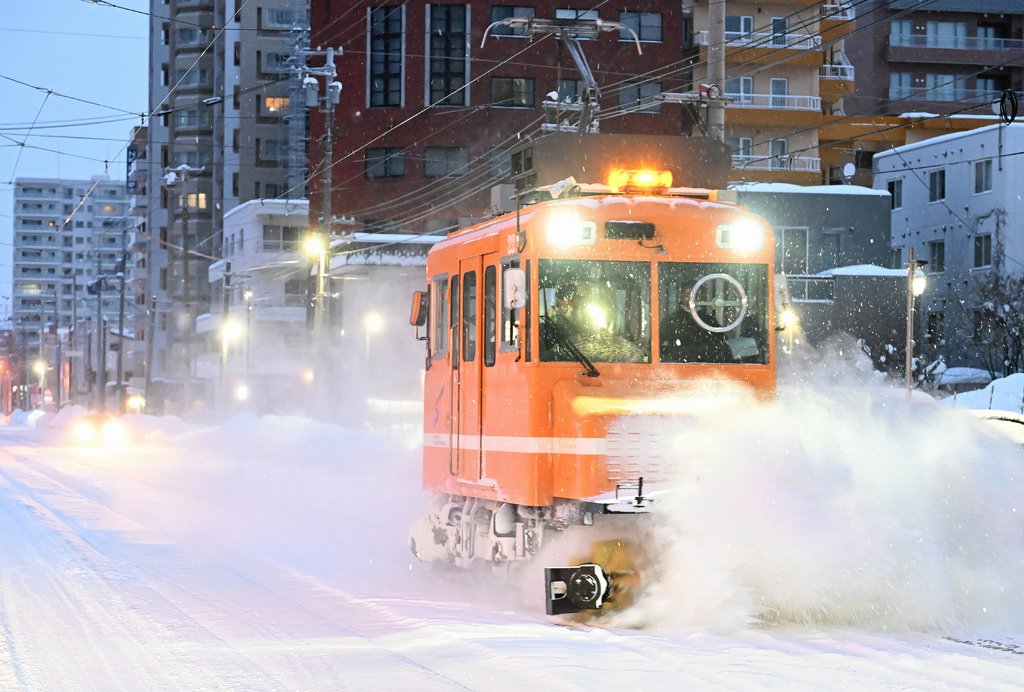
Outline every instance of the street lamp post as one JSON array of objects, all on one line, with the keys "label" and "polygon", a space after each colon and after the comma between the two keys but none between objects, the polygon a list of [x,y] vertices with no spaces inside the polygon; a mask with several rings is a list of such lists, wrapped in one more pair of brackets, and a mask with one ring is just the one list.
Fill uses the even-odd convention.
[{"label": "street lamp post", "polygon": [[371,336],[380,332],[383,327],[383,317],[379,312],[371,311],[366,314],[364,318],[364,324],[366,343],[366,364],[368,368],[370,364],[371,344]]},{"label": "street lamp post", "polygon": [[926,265],[926,261],[916,259],[914,247],[910,245],[909,249],[907,269],[907,305],[905,359],[905,383],[908,399],[911,395],[912,389],[914,313],[915,303],[915,298],[924,292],[926,285],[926,277],[922,274],[918,275],[917,269]]}]

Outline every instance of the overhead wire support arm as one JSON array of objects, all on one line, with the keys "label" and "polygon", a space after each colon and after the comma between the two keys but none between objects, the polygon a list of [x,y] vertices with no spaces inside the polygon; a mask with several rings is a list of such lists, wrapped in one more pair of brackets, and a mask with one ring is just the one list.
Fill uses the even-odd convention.
[{"label": "overhead wire support arm", "polygon": [[584,93],[581,100],[580,117],[577,127],[578,133],[588,132],[595,123],[599,109],[600,92],[599,87],[579,42],[580,39],[597,39],[602,32],[618,31],[631,33],[639,54],[642,55],[642,49],[637,33],[624,23],[600,20],[531,18],[523,17],[509,17],[490,24],[484,32],[481,43],[482,48],[493,28],[505,26],[518,30],[521,34],[530,36],[553,35],[566,45],[579,71],[584,83]]}]

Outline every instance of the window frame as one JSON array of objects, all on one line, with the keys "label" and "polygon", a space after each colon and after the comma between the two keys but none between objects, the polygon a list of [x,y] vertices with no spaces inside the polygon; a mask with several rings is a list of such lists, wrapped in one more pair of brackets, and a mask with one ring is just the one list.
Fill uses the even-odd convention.
[{"label": "window frame", "polygon": [[[639,41],[643,43],[663,43],[663,18],[661,12],[642,11],[620,10],[618,21],[634,30]],[[653,18],[657,17],[656,38],[646,36],[644,20]],[[619,31],[619,41],[630,42],[634,40],[630,33]],[[653,25],[648,24],[647,28],[650,32],[654,31]],[[636,26],[629,21],[635,17]]]},{"label": "window frame", "polygon": [[[468,150],[464,147],[425,147],[424,152],[424,159],[423,172],[425,177],[434,178],[460,177],[468,174],[469,164],[469,157]],[[443,160],[444,172],[431,172],[431,165],[438,165],[438,159],[430,157],[440,151],[446,152]],[[465,157],[465,161],[457,161],[454,166],[449,155],[453,152],[460,152]]]},{"label": "window frame", "polygon": [[[534,6],[520,5],[491,5],[491,24],[506,18],[518,17],[529,18],[534,18],[536,15],[536,10]],[[491,30],[490,35],[500,38],[529,38],[526,34],[521,31],[508,26],[495,27]],[[506,15],[503,10],[509,10]]]},{"label": "window frame", "polygon": [[[992,159],[986,159],[975,161],[974,170],[974,195],[986,194],[993,191],[992,170]],[[987,185],[987,187],[979,187],[982,185]]]},{"label": "window frame", "polygon": [[[425,106],[433,108],[442,107],[468,107],[470,103],[469,93],[470,71],[470,14],[468,6],[464,4],[450,4],[428,3],[426,15],[426,54],[424,62],[425,75],[424,86]],[[457,45],[450,40],[442,42],[448,46],[435,44],[435,13],[444,17],[441,21],[446,25],[440,36],[447,38],[451,35],[461,36],[462,40]],[[458,10],[462,11],[461,31],[452,31],[457,23],[450,13]],[[449,69],[452,61],[461,61],[463,66],[462,73]]]},{"label": "window frame", "polygon": [[928,172],[929,199],[927,203],[940,203],[944,201],[946,196],[945,175],[945,169],[944,168]]},{"label": "window frame", "polygon": [[[364,150],[364,178],[374,180],[404,177],[406,170],[404,149],[397,147],[369,147]],[[383,167],[383,175],[371,175],[372,169],[378,166]],[[371,152],[379,153],[380,160],[371,160]],[[400,168],[392,173],[392,164]]]},{"label": "window frame", "polygon": [[992,265],[992,233],[980,233],[974,236],[973,248],[974,252],[972,269],[989,269]]},{"label": "window frame", "polygon": [[893,178],[887,182],[887,188],[891,197],[891,210],[897,210],[902,208],[903,204],[903,197],[902,192],[903,182],[903,178]]},{"label": "window frame", "polygon": [[[367,8],[366,104],[367,108],[401,107],[405,105],[406,17],[404,4]],[[381,51],[374,51],[373,46],[375,40],[380,40],[385,45]],[[397,9],[398,32],[393,31],[394,14]],[[375,33],[374,29],[379,21],[384,27],[382,31]],[[383,82],[378,90],[374,84],[375,77]],[[397,82],[397,102],[394,93],[394,82]],[[393,42],[397,40],[398,46],[396,57]],[[377,13],[381,13],[379,20],[374,18]],[[380,102],[376,102],[379,93]]]},{"label": "window frame", "polygon": [[[531,109],[535,107],[536,100],[535,93],[535,79],[531,77],[509,77],[500,76],[491,78],[491,107],[507,109]],[[512,95],[510,99],[498,100],[499,85],[503,85],[507,83],[507,90]],[[522,89],[517,89],[517,86],[522,86]],[[518,97],[522,97],[521,101]]]},{"label": "window frame", "polygon": [[928,242],[929,256],[929,263],[927,266],[927,272],[937,274],[945,272],[945,240],[934,240]]},{"label": "window frame", "polygon": [[448,299],[449,273],[442,273],[432,276],[430,286],[430,303],[431,309],[429,317],[433,329],[431,333],[431,360],[442,360],[448,353]]}]

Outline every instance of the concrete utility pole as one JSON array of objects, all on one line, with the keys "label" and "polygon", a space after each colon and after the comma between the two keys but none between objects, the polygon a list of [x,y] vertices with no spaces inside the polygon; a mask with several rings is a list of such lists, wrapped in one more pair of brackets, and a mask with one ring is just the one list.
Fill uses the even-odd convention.
[{"label": "concrete utility pole", "polygon": [[123,376],[124,372],[124,342],[125,302],[126,276],[127,270],[127,220],[123,220],[122,225],[121,248],[121,266],[119,286],[119,295],[118,328],[119,334],[117,360],[117,373],[116,396],[117,412],[123,413],[125,401]]},{"label": "concrete utility pole", "polygon": [[726,74],[725,49],[726,38],[725,33],[726,0],[708,0],[709,30],[708,53],[708,82],[717,87],[717,93],[707,95],[708,131],[709,136],[719,142],[725,142],[725,104],[721,97],[725,91]]},{"label": "concrete utility pole", "polygon": [[[190,271],[191,257],[189,228],[190,210],[189,196],[184,187],[190,178],[203,172],[203,167],[193,167],[186,164],[182,164],[174,168],[167,170],[164,177],[164,185],[173,191],[180,182],[181,186],[181,203],[180,214],[182,222],[182,246],[181,253],[183,286],[182,299],[185,313],[184,330],[182,335],[183,349],[184,373],[182,387],[184,400],[183,405],[186,412],[191,408],[191,383],[193,372],[191,345],[194,322],[193,307],[191,301],[191,275]],[[197,206],[201,195],[197,185],[194,192]]]},{"label": "concrete utility pole", "polygon": [[[305,57],[324,55],[324,65],[318,68],[306,67],[301,68],[302,81],[307,109],[319,106],[324,116],[324,133],[321,139],[320,183],[321,205],[319,224],[320,231],[329,238],[332,231],[332,190],[333,134],[335,106],[339,104],[342,84],[336,80],[337,73],[335,62],[336,52],[341,55],[342,49],[329,48],[324,51],[301,51]],[[321,99],[319,82],[315,77],[323,77],[325,81],[325,95]]]},{"label": "concrete utility pole", "polygon": [[106,362],[104,348],[102,309],[102,291],[105,278],[102,274],[101,265],[101,254],[97,249],[96,254],[96,343],[97,352],[95,381],[97,386],[96,395],[96,404],[98,411],[103,412],[105,408]]}]

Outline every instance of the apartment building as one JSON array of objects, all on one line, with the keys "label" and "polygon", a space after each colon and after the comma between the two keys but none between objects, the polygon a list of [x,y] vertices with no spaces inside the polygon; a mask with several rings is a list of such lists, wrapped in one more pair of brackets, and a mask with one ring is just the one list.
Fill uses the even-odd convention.
[{"label": "apartment building", "polygon": [[[80,350],[89,345],[94,353],[98,343],[91,340],[93,336],[119,326],[119,277],[123,249],[130,241],[134,226],[127,214],[128,203],[125,184],[102,177],[89,179],[17,178],[14,184],[13,275],[12,324],[25,359],[36,353],[47,363],[47,383],[56,386],[56,370],[62,363],[58,343],[73,344]],[[84,379],[66,390],[72,395],[85,388]],[[90,365],[101,362],[97,354],[83,362]],[[70,331],[73,340],[65,341]],[[96,324],[100,319],[106,326]]]},{"label": "apartment building", "polygon": [[[543,124],[577,122],[587,86],[567,44],[549,35],[527,36],[521,27],[499,26],[487,31],[492,22],[510,18],[598,19],[626,24],[636,35],[616,29],[579,42],[600,91],[599,132],[690,135],[695,121],[682,105],[657,102],[657,93],[690,89],[689,74],[681,64],[691,51],[681,38],[689,33],[688,16],[679,2],[652,2],[638,10],[636,3],[614,0],[600,4],[554,0],[512,4],[487,2],[435,3],[423,1],[376,3],[369,7],[313,0],[311,8],[313,44],[343,49],[335,64],[344,90],[333,124],[332,210],[353,225],[336,224],[333,231],[436,231],[491,214],[491,186],[510,181],[509,148],[522,137],[535,134]],[[317,170],[322,160],[323,119],[318,112],[311,119],[310,170]],[[320,209],[320,179],[311,180],[311,208]]]},{"label": "apartment building", "polygon": [[989,104],[1004,89],[1021,90],[1024,66],[1019,58],[1024,47],[1024,4],[1016,0],[936,0],[925,3],[914,0],[868,0],[858,5],[858,12],[867,19],[848,43],[848,52],[859,76],[857,93],[849,102],[851,113],[892,115],[906,112],[953,113],[990,113]]},{"label": "apartment building", "polygon": [[1018,152],[1024,151],[1024,123],[1009,125],[991,125],[966,132],[951,134],[881,152],[874,156],[875,188],[891,192],[891,239],[893,267],[905,266],[912,247],[916,258],[924,261],[929,285],[921,300],[920,320],[927,337],[927,353],[944,356],[949,365],[988,366],[984,359],[991,337],[981,290],[993,277],[1020,277],[1024,266],[1024,239],[1015,230],[1024,219],[1024,206],[1019,193],[1024,167]]},{"label": "apartment building", "polygon": [[[150,0],[150,105],[153,115],[146,132],[146,157],[141,156],[136,182],[146,193],[137,195],[134,210],[144,221],[145,232],[135,247],[146,270],[145,284],[138,283],[137,303],[156,305],[156,317],[146,346],[153,354],[149,379],[170,393],[194,377],[195,318],[208,309],[211,287],[207,277],[209,263],[223,252],[222,214],[244,201],[265,197],[302,197],[305,190],[289,185],[289,170],[305,151],[303,114],[292,94],[298,86],[298,77],[289,73],[288,61],[302,42],[302,28],[309,25],[304,1],[298,0],[255,0],[243,3],[226,0]],[[304,179],[292,171],[292,179]]]},{"label": "apartment building", "polygon": [[[746,2],[739,0],[726,4],[725,29],[726,80],[724,92],[731,100],[726,111],[726,138],[733,150],[734,177],[738,180],[816,184],[822,181],[822,164],[819,152],[819,130],[825,116],[845,114],[845,99],[854,91],[855,71],[845,52],[845,38],[853,31],[856,21],[855,2]],[[699,50],[693,78],[696,84],[711,82],[706,68],[711,40],[708,2],[693,2],[694,42]]]}]

